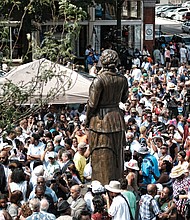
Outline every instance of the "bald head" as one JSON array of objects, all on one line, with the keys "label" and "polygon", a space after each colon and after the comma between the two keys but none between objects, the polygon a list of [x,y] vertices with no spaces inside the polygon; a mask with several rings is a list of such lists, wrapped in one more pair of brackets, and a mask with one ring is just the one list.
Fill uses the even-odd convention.
[{"label": "bald head", "polygon": [[71,187],[70,192],[73,199],[76,199],[80,196],[81,188],[79,185],[75,185]]},{"label": "bald head", "polygon": [[7,151],[3,150],[0,152],[0,162],[5,165],[6,164],[8,164],[8,156],[9,156]]},{"label": "bald head", "polygon": [[154,184],[149,184],[147,187],[147,193],[150,195],[154,195],[152,196],[156,195],[157,189],[156,185]]}]

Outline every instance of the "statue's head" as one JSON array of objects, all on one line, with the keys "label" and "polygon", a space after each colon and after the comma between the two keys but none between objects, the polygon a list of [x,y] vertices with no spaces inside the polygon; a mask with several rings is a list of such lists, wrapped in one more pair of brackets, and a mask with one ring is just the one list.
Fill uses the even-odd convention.
[{"label": "statue's head", "polygon": [[116,51],[109,49],[107,49],[103,51],[101,56],[100,59],[101,63],[103,67],[103,68],[110,69],[115,69],[118,63],[118,55]]}]

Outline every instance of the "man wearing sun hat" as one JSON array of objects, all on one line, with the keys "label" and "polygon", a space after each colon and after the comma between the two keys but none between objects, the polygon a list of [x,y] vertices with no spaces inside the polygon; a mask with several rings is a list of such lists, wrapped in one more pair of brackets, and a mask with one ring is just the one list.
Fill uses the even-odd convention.
[{"label": "man wearing sun hat", "polygon": [[[107,202],[108,213],[112,220],[128,220],[132,219],[130,213],[131,213],[128,202],[121,193],[122,192],[120,182],[115,180],[109,182],[109,185],[105,185],[106,190],[108,191]],[[110,197],[113,199],[111,205],[110,204]]]},{"label": "man wearing sun hat", "polygon": [[176,199],[176,196],[178,196],[182,190],[186,193],[184,194],[188,194],[188,189],[190,185],[190,178],[185,176],[185,170],[182,166],[178,165],[174,167],[173,167],[171,171],[170,176],[173,180],[174,178],[173,187],[173,202],[175,203],[177,210],[177,219],[180,220],[184,219],[184,213],[185,201],[181,199]]}]

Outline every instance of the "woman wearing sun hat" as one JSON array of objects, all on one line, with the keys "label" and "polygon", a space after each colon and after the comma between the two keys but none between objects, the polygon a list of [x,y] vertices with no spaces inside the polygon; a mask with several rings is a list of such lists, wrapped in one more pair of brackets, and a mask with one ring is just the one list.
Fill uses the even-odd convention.
[{"label": "woman wearing sun hat", "polygon": [[128,173],[126,177],[126,178],[128,182],[128,190],[133,191],[136,193],[138,193],[137,175],[137,171],[139,171],[138,162],[136,160],[132,159],[128,162],[125,162],[125,168],[127,168]]},{"label": "woman wearing sun hat", "polygon": [[173,179],[174,179],[173,186],[173,202],[175,203],[177,210],[177,218],[178,220],[182,220],[186,219],[184,217],[185,200],[179,199],[179,200],[175,198],[180,194],[180,193],[182,190],[186,193],[184,194],[188,194],[188,189],[190,185],[190,178],[185,176],[185,170],[182,166],[178,165],[174,167],[173,167],[171,171],[170,177]]}]

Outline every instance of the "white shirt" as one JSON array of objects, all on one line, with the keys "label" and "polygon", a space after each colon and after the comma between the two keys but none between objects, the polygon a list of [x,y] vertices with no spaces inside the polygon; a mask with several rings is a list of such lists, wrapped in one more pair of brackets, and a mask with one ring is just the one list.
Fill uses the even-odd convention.
[{"label": "white shirt", "polygon": [[186,48],[181,48],[180,51],[180,56],[185,58],[187,53],[187,52]]},{"label": "white shirt", "polygon": [[142,75],[142,73],[140,69],[136,68],[137,69],[132,70],[132,76],[134,80],[135,82],[135,80],[139,81]]},{"label": "white shirt", "polygon": [[12,192],[15,192],[13,191],[18,190],[22,192],[23,194],[23,198],[24,202],[26,202],[26,198],[27,188],[27,181],[22,181],[24,182],[18,183],[13,182],[9,183],[11,193]]},{"label": "white shirt", "polygon": [[108,211],[109,215],[113,216],[112,217],[112,220],[130,220],[130,214],[128,206],[124,198],[120,196],[117,196],[113,198],[113,201]]}]

